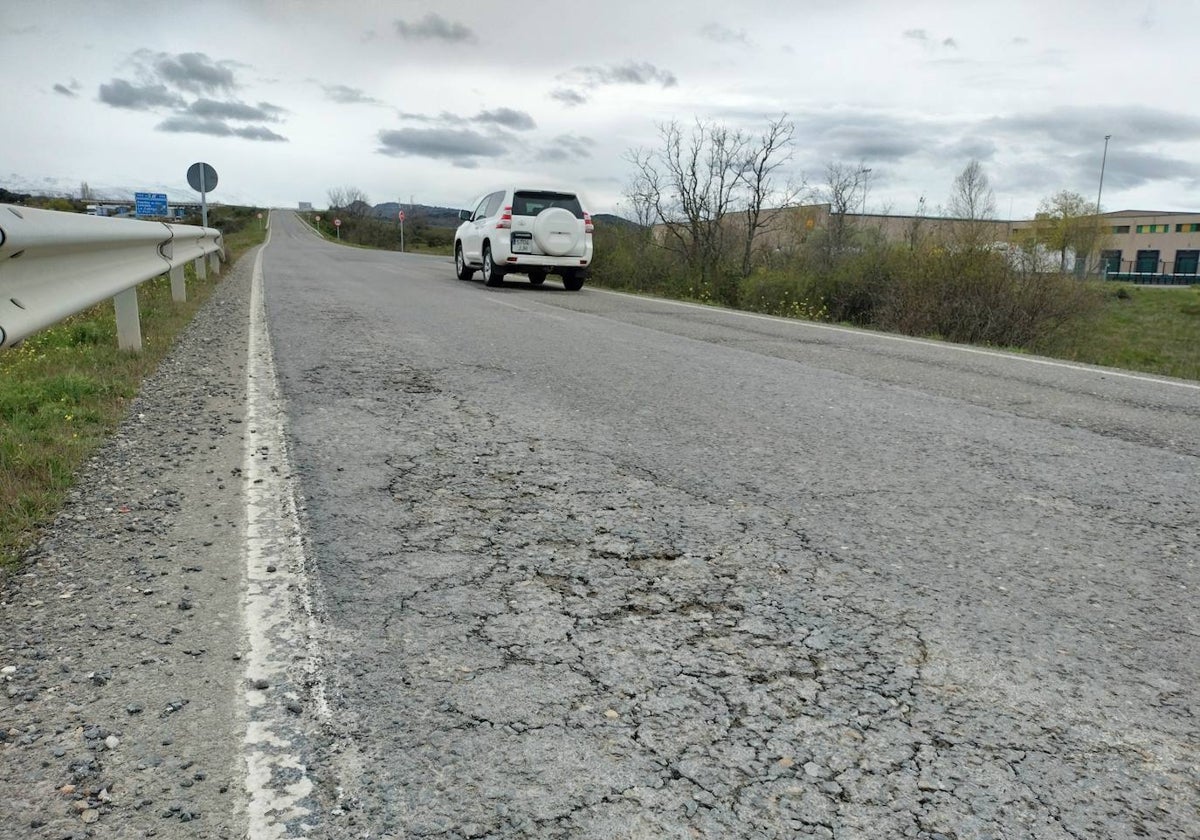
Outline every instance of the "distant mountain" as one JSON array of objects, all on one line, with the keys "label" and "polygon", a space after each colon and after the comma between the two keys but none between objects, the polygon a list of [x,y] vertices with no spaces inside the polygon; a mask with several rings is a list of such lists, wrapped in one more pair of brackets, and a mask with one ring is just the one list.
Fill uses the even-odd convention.
[{"label": "distant mountain", "polygon": [[[458,216],[458,209],[435,206],[400,204],[396,202],[388,202],[373,206],[373,215],[393,220],[397,220],[399,210],[404,209],[407,219],[423,219],[430,227],[457,228],[460,223]],[[639,227],[636,223],[615,214],[601,213],[593,216],[593,220],[598,224],[608,226],[634,228]]]},{"label": "distant mountain", "polygon": [[[170,203],[190,203],[199,201],[200,195],[186,187],[172,186],[161,183],[140,183],[135,186],[121,185],[87,180],[91,198],[103,201],[116,201],[133,202],[136,191],[166,194]],[[35,196],[79,198],[82,185],[80,181],[52,176],[33,179],[10,173],[0,175],[0,188],[4,188],[13,193],[21,193]],[[241,193],[225,184],[221,184],[207,196],[210,204],[239,204],[245,206],[257,206]]]},{"label": "distant mountain", "polygon": [[460,223],[458,216],[458,209],[435,206],[400,204],[396,202],[388,202],[373,206],[373,215],[397,221],[399,212],[402,208],[406,214],[406,220],[422,220],[431,227],[452,228],[457,228]]},{"label": "distant mountain", "polygon": [[641,226],[634,222],[618,215],[606,213],[600,213],[593,216],[593,220],[596,224],[613,227],[637,228]]}]

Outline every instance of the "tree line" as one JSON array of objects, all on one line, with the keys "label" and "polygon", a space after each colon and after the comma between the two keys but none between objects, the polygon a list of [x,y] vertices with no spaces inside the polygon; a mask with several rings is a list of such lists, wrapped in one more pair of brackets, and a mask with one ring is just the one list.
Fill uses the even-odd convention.
[{"label": "tree line", "polygon": [[598,226],[594,282],[779,314],[831,320],[966,341],[1024,346],[1094,311],[1098,299],[1092,288],[1045,270],[1048,252],[1058,255],[1057,268],[1064,269],[1071,251],[1086,260],[1095,255],[1103,240],[1098,216],[1082,196],[1065,190],[1044,200],[1034,221],[1014,239],[1009,224],[996,218],[995,196],[981,162],[971,159],[954,180],[946,208],[930,214],[922,196],[913,215],[899,218],[865,216],[873,172],[865,163],[828,162],[816,183],[788,175],[795,141],[795,125],[782,114],[754,132],[698,120],[687,128],[675,121],[660,126],[656,145],[626,152],[633,174],[625,193],[626,211],[639,226],[623,230]]}]

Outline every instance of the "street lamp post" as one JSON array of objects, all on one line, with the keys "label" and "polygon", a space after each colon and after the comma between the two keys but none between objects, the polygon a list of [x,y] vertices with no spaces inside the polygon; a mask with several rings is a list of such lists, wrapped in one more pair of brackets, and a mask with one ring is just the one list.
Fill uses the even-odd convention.
[{"label": "street lamp post", "polygon": [[1102,163],[1100,173],[1098,193],[1096,205],[1096,216],[1097,234],[1099,229],[1101,208],[1101,201],[1105,168],[1107,153],[1107,148],[1112,135],[1105,135],[1104,151],[1102,158]]},{"label": "street lamp post", "polygon": [[1104,151],[1102,159],[1102,164],[1100,172],[1099,186],[1096,207],[1096,213],[1098,217],[1100,213],[1102,192],[1107,152],[1107,148],[1112,135],[1105,135]]}]

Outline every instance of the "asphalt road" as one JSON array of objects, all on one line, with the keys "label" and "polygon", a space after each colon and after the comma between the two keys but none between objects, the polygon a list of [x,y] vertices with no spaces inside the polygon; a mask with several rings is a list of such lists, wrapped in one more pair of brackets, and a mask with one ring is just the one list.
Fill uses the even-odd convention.
[{"label": "asphalt road", "polygon": [[308,765],[316,787],[318,836],[556,838],[1183,838],[1200,836],[1200,633],[1194,596],[1200,584],[1200,389],[1194,384],[613,294],[512,281],[497,290],[455,279],[450,259],[362,250],[320,242],[290,213],[277,213],[263,265],[265,303],[304,529],[326,711]]}]

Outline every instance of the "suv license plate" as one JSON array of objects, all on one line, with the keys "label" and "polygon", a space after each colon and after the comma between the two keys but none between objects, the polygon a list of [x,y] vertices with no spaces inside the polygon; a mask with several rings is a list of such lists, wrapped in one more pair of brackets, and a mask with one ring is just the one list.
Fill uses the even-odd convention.
[{"label": "suv license plate", "polygon": [[512,252],[517,253],[523,253],[528,254],[532,253],[532,240],[524,238],[514,238],[512,242]]}]

